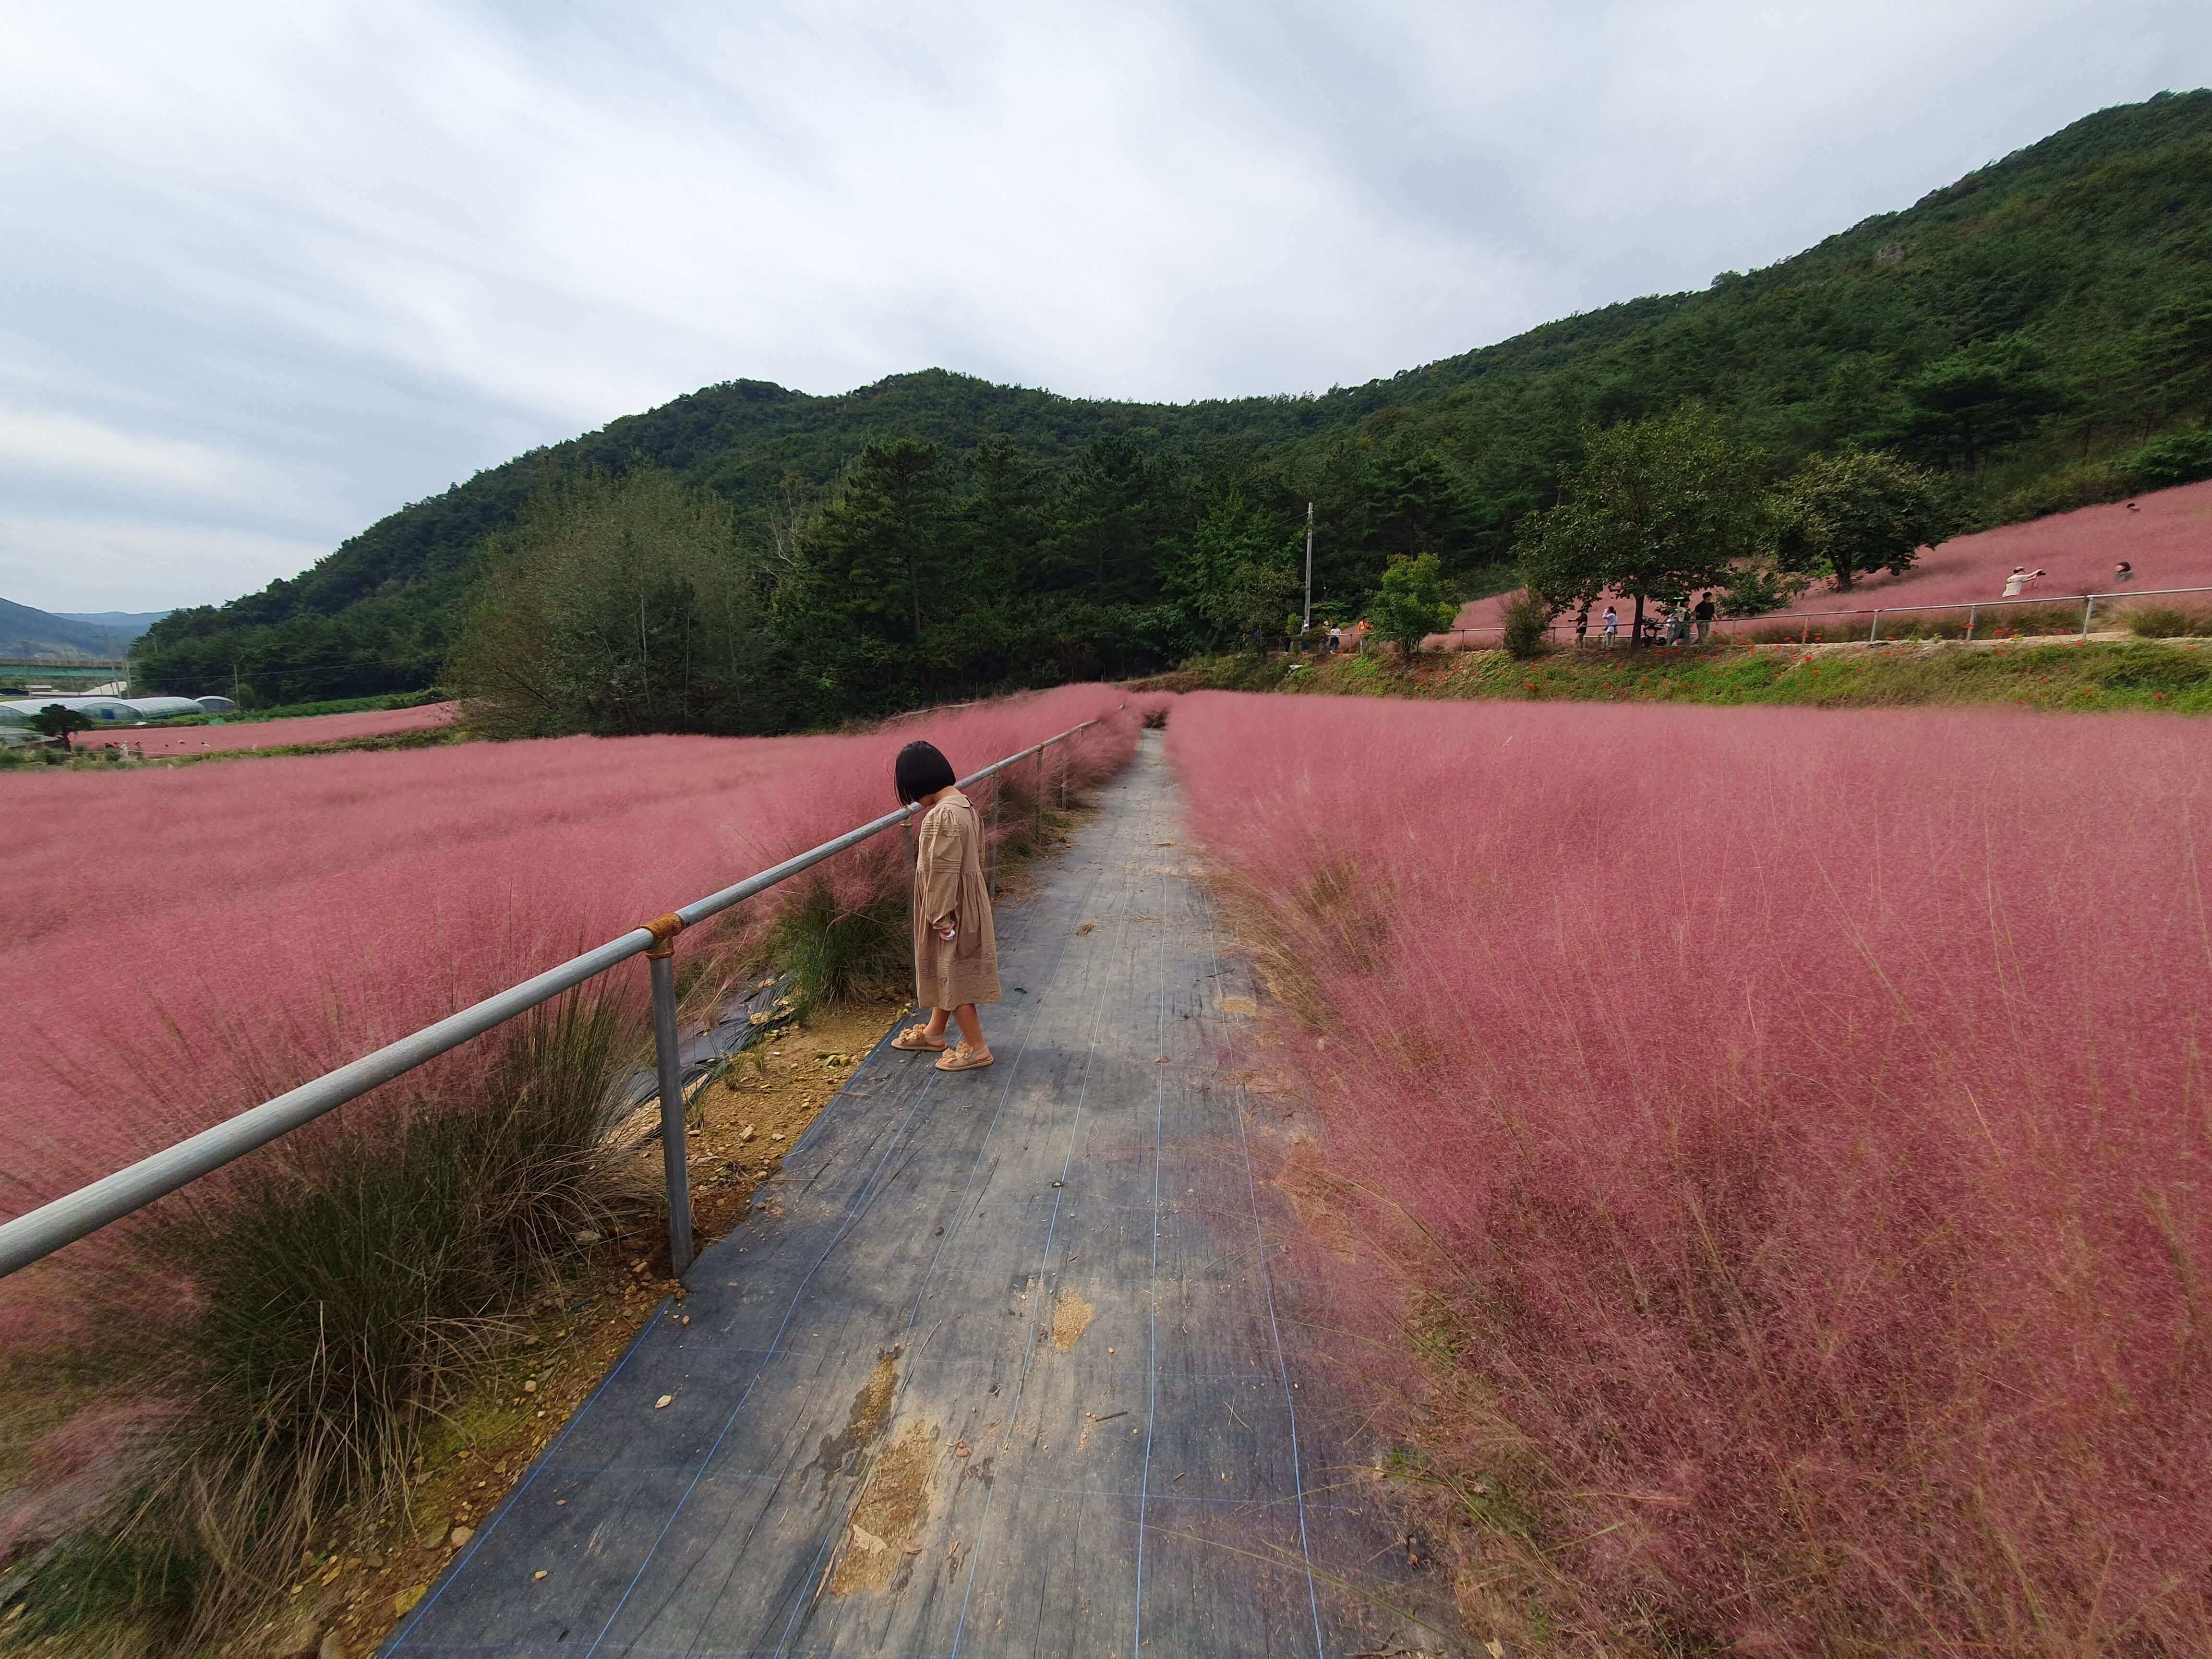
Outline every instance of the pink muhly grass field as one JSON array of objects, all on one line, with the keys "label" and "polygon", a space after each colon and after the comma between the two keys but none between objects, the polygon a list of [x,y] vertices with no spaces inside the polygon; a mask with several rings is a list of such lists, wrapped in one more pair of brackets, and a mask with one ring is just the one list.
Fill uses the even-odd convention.
[{"label": "pink muhly grass field", "polygon": [[[1743,623],[1746,628],[1807,613],[1875,606],[1960,605],[2001,598],[2006,577],[2016,565],[2047,572],[2021,596],[2063,605],[2069,596],[2114,592],[2113,566],[2123,559],[2135,565],[2132,591],[2212,586],[2212,480],[2140,495],[2131,513],[2125,503],[2096,505],[1956,538],[1923,552],[1916,565],[1899,576],[1877,572],[1840,592],[1829,582],[1818,583],[1790,606]],[[1498,628],[1510,594],[1469,602],[1455,623],[1459,629]],[[2142,601],[2190,611],[2212,609],[2212,592]],[[1984,612],[1984,629],[2002,625],[2005,611]],[[1622,625],[1626,629],[1630,606],[1621,605]],[[2099,616],[2112,614],[2100,602]]]},{"label": "pink muhly grass field", "polygon": [[[1503,1484],[1534,1510],[1570,1635],[1617,1653],[1654,1608],[1674,1632],[1753,1652],[2212,1652],[2212,1084],[2201,1053],[2212,965],[2212,726],[2126,716],[2067,720],[2000,710],[1824,713],[1243,697],[1208,692],[1180,699],[1168,731],[1196,835],[1245,895],[1281,959],[1302,962],[1328,1006],[1324,1042],[1292,1045],[1328,1116],[1328,1162],[1369,1194],[1374,1233],[1420,1289],[1406,1317],[1449,1357],[1419,1436],[1463,1478]],[[1462,1603],[1509,1623],[1509,1576],[1477,1562]]]},{"label": "pink muhly grass field", "polygon": [[[1071,783],[1078,787],[1117,770],[1134,748],[1135,722],[1111,688],[1087,684],[902,720],[865,734],[763,739],[580,738],[120,773],[31,775],[8,781],[10,856],[0,863],[0,935],[9,940],[9,1063],[0,1070],[0,1115],[9,1153],[0,1173],[0,1218],[20,1212],[659,915],[895,808],[890,763],[902,743],[927,737],[964,773],[1094,716],[1108,721],[1074,743]],[[841,899],[858,906],[902,878],[901,837],[892,831],[820,866]],[[678,944],[678,965],[756,940],[806,877],[745,904]],[[457,1088],[471,1076],[472,1043],[426,1073]],[[609,975],[642,1003],[642,963]],[[1049,783],[1072,746],[1055,745]]]},{"label": "pink muhly grass field", "polygon": [[79,748],[106,748],[125,743],[149,758],[224,752],[341,741],[440,728],[453,721],[459,705],[445,702],[399,709],[372,710],[255,722],[166,728],[127,728],[76,733],[72,741]]}]

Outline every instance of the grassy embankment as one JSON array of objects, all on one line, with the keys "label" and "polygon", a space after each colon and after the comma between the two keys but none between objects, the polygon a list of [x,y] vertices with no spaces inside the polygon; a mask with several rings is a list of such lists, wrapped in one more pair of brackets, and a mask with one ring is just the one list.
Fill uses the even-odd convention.
[{"label": "grassy embankment", "polygon": [[2092,640],[2087,642],[1977,645],[1905,641],[1897,645],[1563,650],[1522,661],[1497,650],[1423,654],[1407,667],[1390,652],[1296,664],[1282,657],[1225,657],[1197,660],[1175,673],[1139,683],[1146,689],[1182,690],[1209,689],[1421,698],[1797,706],[1840,708],[2006,703],[2050,711],[2151,711],[2212,714],[2212,642]]}]

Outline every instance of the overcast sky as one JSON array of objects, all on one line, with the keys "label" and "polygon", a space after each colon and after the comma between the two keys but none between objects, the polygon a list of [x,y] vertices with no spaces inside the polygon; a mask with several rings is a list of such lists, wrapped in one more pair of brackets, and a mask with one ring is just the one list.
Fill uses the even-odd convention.
[{"label": "overcast sky", "polygon": [[1176,400],[1349,385],[1504,337],[1553,317],[1770,263],[2108,105],[2212,82],[2212,6],[2204,0],[1524,0],[1339,4],[630,4],[0,0],[0,596],[53,610],[142,610],[230,598],[301,569],[380,515],[515,454],[720,380],[753,377],[826,393],[932,365],[1073,394]]}]

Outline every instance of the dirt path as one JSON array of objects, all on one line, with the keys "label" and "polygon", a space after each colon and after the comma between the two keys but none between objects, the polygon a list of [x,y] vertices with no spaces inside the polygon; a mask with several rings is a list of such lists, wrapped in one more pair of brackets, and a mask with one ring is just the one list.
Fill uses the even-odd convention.
[{"label": "dirt path", "polygon": [[956,1076],[878,1045],[790,1154],[750,1217],[696,1264],[687,1299],[658,1316],[386,1646],[394,1654],[1319,1654],[1418,1647],[1370,1565],[1398,1542],[1367,1469],[1377,1455],[1300,1370],[1296,1292],[1268,1269],[1292,1212],[1255,1170],[1245,1099],[1221,1070],[1220,1043],[1252,997],[1182,848],[1175,794],[1155,736],[1031,897],[1001,917],[1006,1005],[989,1016],[998,1066]]}]

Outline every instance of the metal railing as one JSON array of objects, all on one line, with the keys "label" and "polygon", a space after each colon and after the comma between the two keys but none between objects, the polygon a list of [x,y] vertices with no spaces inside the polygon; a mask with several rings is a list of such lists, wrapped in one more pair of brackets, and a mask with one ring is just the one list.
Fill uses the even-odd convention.
[{"label": "metal railing", "polygon": [[[1809,642],[1812,622],[1825,618],[1869,617],[1868,642],[1878,642],[1882,617],[1939,611],[1967,612],[1966,641],[1973,640],[1982,612],[2008,606],[2038,606],[2047,610],[2057,605],[2081,603],[2083,608],[2078,636],[2087,637],[2099,602],[2210,593],[2212,586],[2191,586],[2160,590],[2125,588],[2104,592],[2046,594],[1914,605],[1879,606],[1717,618],[1712,630],[1717,636],[1724,628],[1740,633],[1746,629],[1800,627],[1802,643]],[[1503,634],[1502,623],[1444,630],[1443,635],[1462,650],[1468,635]],[[1554,637],[1571,633],[1573,617],[1565,616],[1556,618],[1547,631]],[[1599,641],[1594,618],[1589,641]]]},{"label": "metal railing", "polygon": [[[680,1278],[693,1260],[673,954],[675,939],[683,931],[884,831],[908,824],[920,808],[905,806],[626,933],[622,936],[0,1225],[0,1278],[14,1273],[641,953],[647,957],[654,1032],[665,1175],[668,1190],[672,1272]],[[1045,792],[1045,751],[1100,722],[1094,718],[958,780],[964,789],[1036,757],[1040,811]],[[996,829],[1000,790],[993,787],[991,823]],[[1059,786],[1065,806],[1068,768],[1063,762]]]},{"label": "metal railing", "polygon": [[1814,612],[1802,612],[1765,617],[1736,617],[1725,619],[1734,629],[1801,625],[1801,642],[1809,642],[1810,623],[1825,617],[1869,617],[1868,642],[1877,642],[1882,617],[1940,611],[1966,611],[1966,640],[1973,640],[1982,611],[2012,606],[2039,606],[2047,609],[2079,601],[2083,606],[2078,636],[2086,638],[2090,632],[2097,604],[2101,600],[2142,599],[2212,592],[2212,587],[2194,586],[2160,590],[2125,588],[2106,592],[2058,593],[1927,605],[1867,607]]}]

